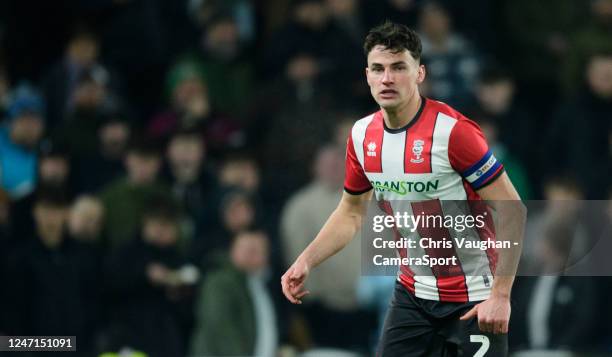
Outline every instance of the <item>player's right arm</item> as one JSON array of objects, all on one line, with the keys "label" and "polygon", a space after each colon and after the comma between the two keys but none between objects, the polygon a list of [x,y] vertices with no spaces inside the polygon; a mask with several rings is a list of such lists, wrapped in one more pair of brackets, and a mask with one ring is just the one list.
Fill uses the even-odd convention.
[{"label": "player's right arm", "polygon": [[282,277],[281,282],[283,293],[289,301],[295,304],[301,304],[301,298],[310,293],[304,289],[304,284],[309,274],[310,270],[332,256],[346,246],[353,238],[360,228],[363,216],[365,212],[368,200],[371,199],[372,190],[359,194],[352,194],[344,192],[340,202],[314,240],[306,248]]},{"label": "player's right arm", "polygon": [[299,256],[281,279],[282,290],[287,299],[293,303],[297,304],[301,303],[301,298],[309,293],[304,288],[304,284],[309,274],[310,270],[346,246],[353,238],[360,228],[362,219],[367,207],[367,203],[372,197],[372,187],[357,156],[352,133],[348,136],[345,163],[344,192],[339,204],[315,238]]}]

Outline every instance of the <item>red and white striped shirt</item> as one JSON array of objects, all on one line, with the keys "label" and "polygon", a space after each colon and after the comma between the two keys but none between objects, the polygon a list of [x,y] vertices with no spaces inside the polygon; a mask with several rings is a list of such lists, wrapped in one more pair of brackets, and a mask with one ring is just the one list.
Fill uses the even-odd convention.
[{"label": "red and white striped shirt", "polygon": [[[503,171],[503,167],[492,154],[478,125],[444,103],[424,98],[418,113],[404,128],[394,129],[386,127],[381,110],[355,122],[348,140],[345,173],[345,191],[352,194],[359,194],[374,189],[375,197],[382,210],[391,215],[395,212],[407,212],[412,215],[436,216],[457,213],[463,203],[473,216],[486,212],[487,208],[476,191],[494,181]],[[494,249],[459,249],[454,243],[452,248],[397,250],[400,256],[456,257],[459,264],[448,267],[401,266],[397,278],[407,289],[418,297],[431,300],[454,302],[481,301],[489,296],[495,270],[496,254]],[[492,218],[489,212],[484,227],[467,229],[458,233],[454,228],[432,227],[420,227],[413,233],[409,230],[396,230],[396,239],[400,237],[417,240],[426,237],[436,240],[451,240],[459,236],[472,240],[495,240]]]}]

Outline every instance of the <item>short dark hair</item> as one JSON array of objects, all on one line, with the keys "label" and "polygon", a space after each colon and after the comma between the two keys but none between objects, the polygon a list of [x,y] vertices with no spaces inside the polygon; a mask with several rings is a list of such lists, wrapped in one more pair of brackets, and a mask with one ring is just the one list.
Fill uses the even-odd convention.
[{"label": "short dark hair", "polygon": [[243,162],[253,162],[257,166],[259,166],[258,162],[254,155],[249,152],[246,148],[235,148],[226,150],[226,152],[223,156],[221,162],[221,167],[222,167],[230,163]]},{"label": "short dark hair", "polygon": [[151,158],[161,158],[161,152],[160,148],[161,144],[154,140],[148,138],[136,137],[130,144],[127,150],[128,154],[133,154],[140,157]]},{"label": "short dark hair", "polygon": [[45,140],[40,146],[38,150],[38,157],[39,161],[49,158],[56,159],[62,159],[68,161],[70,160],[70,151],[66,148],[64,144],[51,141],[52,140]]},{"label": "short dark hair", "polygon": [[125,109],[119,108],[109,108],[108,110],[104,110],[100,115],[99,120],[100,118],[100,127],[105,126],[111,124],[119,123],[130,127],[130,123],[128,118],[128,114]]},{"label": "short dark hair", "polygon": [[265,240],[269,242],[269,235],[267,231],[262,227],[260,225],[254,224],[252,226],[245,229],[240,230],[234,234],[231,238],[231,242],[232,244],[236,242],[237,238],[244,235],[259,235],[263,236]]},{"label": "short dark hair", "polygon": [[180,139],[185,139],[189,140],[198,141],[204,144],[204,137],[201,130],[198,128],[180,128],[172,133],[170,137],[170,142]]},{"label": "short dark hair", "polygon": [[171,197],[164,194],[156,193],[146,199],[146,205],[143,211],[142,216],[143,221],[150,220],[161,220],[174,222],[178,222],[181,218],[182,214],[182,210],[179,204]]},{"label": "short dark hair", "polygon": [[43,206],[56,208],[60,209],[67,208],[70,204],[70,200],[65,190],[61,188],[52,187],[43,185],[38,188],[35,194],[35,205],[39,205]]},{"label": "short dark hair", "polygon": [[506,81],[513,81],[512,74],[503,67],[499,65],[495,64],[486,65],[479,75],[479,83],[486,85],[490,85]]},{"label": "short dark hair", "polygon": [[371,29],[367,35],[364,44],[364,50],[366,57],[374,47],[378,45],[382,45],[393,53],[399,53],[407,49],[415,60],[420,60],[422,51],[422,44],[420,39],[416,32],[403,24],[394,23],[390,21],[386,21],[386,22]]},{"label": "short dark hair", "polygon": [[568,190],[576,192],[581,194],[584,192],[580,186],[579,182],[575,176],[571,173],[561,171],[553,174],[545,178],[544,185],[547,186],[555,186],[564,188]]}]

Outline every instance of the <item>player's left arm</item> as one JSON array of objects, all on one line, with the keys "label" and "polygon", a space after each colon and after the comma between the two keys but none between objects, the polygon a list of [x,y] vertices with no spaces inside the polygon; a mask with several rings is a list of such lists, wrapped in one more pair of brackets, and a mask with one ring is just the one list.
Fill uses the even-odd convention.
[{"label": "player's left arm", "polygon": [[465,320],[477,316],[480,330],[484,332],[499,334],[500,333],[508,333],[509,322],[511,309],[510,304],[510,295],[519,262],[524,228],[526,217],[526,209],[507,174],[504,172],[486,187],[481,188],[477,192],[495,211],[497,216],[496,233],[498,240],[511,242],[511,249],[498,250],[498,261],[490,298],[477,305],[460,319]]},{"label": "player's left arm", "polygon": [[452,130],[449,140],[449,158],[452,166],[491,208],[495,211],[496,217],[495,229],[496,233],[496,240],[509,242],[511,248],[497,250],[497,261],[494,280],[491,294],[489,298],[476,306],[461,318],[462,320],[477,317],[481,331],[495,333],[507,333],[510,314],[510,294],[520,257],[526,210],[517,192],[505,171],[502,163],[498,161],[490,149],[482,132],[476,123],[469,120],[459,120]]},{"label": "player's left arm", "polygon": [[490,206],[496,211],[498,217],[497,228],[497,239],[511,241],[513,248],[509,251],[500,251],[500,259],[496,271],[496,276],[493,284],[492,295],[509,297],[518,266],[518,262],[520,258],[521,247],[526,216],[526,208],[508,176],[504,171],[495,181],[479,190],[477,192],[483,200],[487,201]]}]

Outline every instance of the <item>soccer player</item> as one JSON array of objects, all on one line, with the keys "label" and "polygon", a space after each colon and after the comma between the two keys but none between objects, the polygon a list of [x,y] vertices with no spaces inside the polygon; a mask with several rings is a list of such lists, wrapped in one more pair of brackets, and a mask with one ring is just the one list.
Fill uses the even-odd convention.
[{"label": "soccer player", "polygon": [[[518,195],[500,163],[493,156],[478,126],[448,105],[420,96],[418,85],[425,80],[426,71],[420,60],[422,47],[418,35],[406,26],[388,22],[371,30],[366,37],[364,48],[367,58],[366,78],[372,95],[380,107],[379,111],[356,122],[348,139],[345,167],[344,193],[339,204],[319,233],[281,278],[283,293],[289,301],[298,305],[309,292],[303,287],[311,269],[343,248],[359,230],[368,202],[374,196],[379,205],[389,216],[399,209],[398,202],[405,202],[414,213],[441,214],[445,200],[465,200],[471,202],[491,201],[496,213],[506,218],[506,226],[496,232],[498,236],[520,236],[524,223],[525,211]],[[460,273],[445,275],[432,268],[428,274],[420,274],[417,267],[401,265],[378,351],[378,356],[444,356],[458,354],[469,356],[502,356],[507,354],[507,336],[510,313],[510,294],[516,270],[517,258],[503,257],[490,250],[470,255],[454,247],[430,252],[443,257],[458,256]],[[510,207],[498,203],[502,200],[520,202]],[[490,263],[475,267],[474,259]],[[435,230],[429,232],[418,230],[422,238],[429,233],[437,234]],[[503,264],[506,274],[495,274]],[[411,251],[397,251],[402,256],[410,255]],[[491,230],[477,234],[495,235]]]}]

